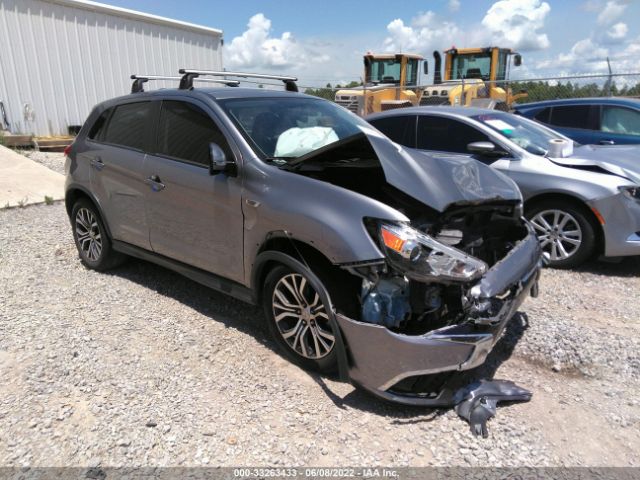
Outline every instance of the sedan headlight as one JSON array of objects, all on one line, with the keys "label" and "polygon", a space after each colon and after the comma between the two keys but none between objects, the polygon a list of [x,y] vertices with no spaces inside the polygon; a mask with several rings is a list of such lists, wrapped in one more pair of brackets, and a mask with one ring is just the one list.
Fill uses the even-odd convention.
[{"label": "sedan headlight", "polygon": [[628,198],[638,201],[640,201],[640,186],[626,186],[622,187],[619,187],[620,192],[625,196]]},{"label": "sedan headlight", "polygon": [[455,248],[440,243],[433,238],[415,229],[403,224],[379,223],[379,230],[380,242],[384,248],[388,260],[391,265],[409,278],[418,281],[446,280],[460,282],[467,282],[478,278],[486,272],[488,267],[485,262],[470,256]]}]

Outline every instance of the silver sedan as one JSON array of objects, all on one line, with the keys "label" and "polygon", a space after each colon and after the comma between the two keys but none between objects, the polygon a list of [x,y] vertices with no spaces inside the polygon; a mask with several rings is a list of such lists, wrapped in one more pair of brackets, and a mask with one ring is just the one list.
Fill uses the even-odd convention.
[{"label": "silver sedan", "polygon": [[[578,145],[562,135],[533,121],[509,113],[473,108],[437,107],[415,107],[384,112],[366,118],[369,122],[393,140],[408,147],[431,151],[453,153],[467,156],[472,155],[478,160],[499,170],[517,182],[525,201],[525,214],[535,228],[543,249],[549,253],[552,266],[563,268],[575,267],[594,255],[615,256],[640,255],[640,148],[636,146],[604,146]],[[561,143],[562,149],[552,151],[550,144]]]}]

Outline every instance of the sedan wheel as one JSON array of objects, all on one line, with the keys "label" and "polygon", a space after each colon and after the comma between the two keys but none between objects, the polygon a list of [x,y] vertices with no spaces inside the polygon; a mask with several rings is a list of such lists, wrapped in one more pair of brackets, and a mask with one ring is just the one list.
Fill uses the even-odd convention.
[{"label": "sedan wheel", "polygon": [[540,242],[541,247],[549,256],[550,266],[556,268],[575,268],[591,257],[596,252],[597,242],[596,234],[598,227],[589,210],[584,206],[577,203],[560,200],[546,200],[529,206],[525,215],[531,223]]},{"label": "sedan wheel", "polygon": [[319,360],[326,357],[332,352],[335,342],[335,338],[329,325],[329,317],[319,295],[301,274],[291,273],[280,278],[273,291],[272,302],[273,317],[281,337],[294,352],[310,360]]},{"label": "sedan wheel", "polygon": [[581,227],[576,218],[567,212],[560,210],[545,210],[538,213],[530,219],[535,229],[542,248],[546,252],[548,252],[552,261],[559,261],[566,260],[573,256],[580,248],[583,236]]}]

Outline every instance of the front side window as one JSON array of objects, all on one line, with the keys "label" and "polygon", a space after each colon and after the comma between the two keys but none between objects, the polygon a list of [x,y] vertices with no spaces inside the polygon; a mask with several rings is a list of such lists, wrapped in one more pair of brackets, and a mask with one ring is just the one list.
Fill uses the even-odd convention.
[{"label": "front side window", "polygon": [[124,104],[116,107],[103,135],[102,141],[111,144],[139,150],[144,150],[146,146],[148,130],[151,124],[152,116],[152,102],[139,102],[135,103]]},{"label": "front side window", "polygon": [[456,120],[443,117],[431,116],[420,116],[418,119],[417,136],[417,148],[422,149],[458,153],[468,153],[467,146],[470,143],[482,141],[490,141],[488,137],[482,132],[471,126]]},{"label": "front side window", "polygon": [[334,103],[319,99],[300,97],[266,97],[262,98],[243,98],[220,100],[218,102],[249,142],[253,145],[258,156],[266,160],[278,159],[283,160],[298,158],[333,143],[361,133],[369,127],[367,123]]},{"label": "front side window", "polygon": [[603,106],[602,110],[601,129],[604,132],[610,132],[619,134],[634,135],[640,135],[640,112],[623,107]]},{"label": "front side window", "polygon": [[157,153],[204,166],[209,166],[210,150],[210,143],[217,143],[224,151],[229,160],[232,155],[225,137],[211,118],[206,112],[197,106],[188,102],[176,101],[163,101],[158,130],[157,141]]},{"label": "front side window", "polygon": [[418,59],[407,59],[406,76],[406,85],[417,85],[418,67]]},{"label": "front side window", "polygon": [[553,107],[549,123],[553,125],[561,127],[574,128],[589,129],[590,108],[592,108],[588,105],[571,105],[569,106],[559,106]]}]

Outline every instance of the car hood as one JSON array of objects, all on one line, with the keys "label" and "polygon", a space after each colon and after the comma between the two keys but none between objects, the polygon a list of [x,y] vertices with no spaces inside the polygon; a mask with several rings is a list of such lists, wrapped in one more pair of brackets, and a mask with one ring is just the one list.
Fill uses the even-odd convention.
[{"label": "car hood", "polygon": [[565,158],[551,158],[548,160],[565,167],[581,169],[616,175],[634,182],[640,183],[640,146],[634,145],[605,146],[587,145],[583,145],[574,149],[573,155]]},{"label": "car hood", "polygon": [[383,170],[387,183],[431,208],[442,212],[453,205],[470,205],[496,201],[521,201],[522,197],[515,182],[500,172],[468,156],[442,154],[440,155],[428,154],[417,150],[405,148],[393,142],[376,130],[361,126],[362,133],[327,145],[302,157],[289,162],[289,166],[294,166],[317,158],[321,155],[325,156],[347,144],[366,141],[371,145]]},{"label": "car hood", "polygon": [[390,141],[380,134],[366,132],[367,137],[378,156],[388,183],[421,202],[438,211],[444,211],[451,206],[477,204],[493,201],[521,201],[521,194],[516,184],[511,179],[492,168],[470,157],[454,155],[436,155],[402,147]]}]

